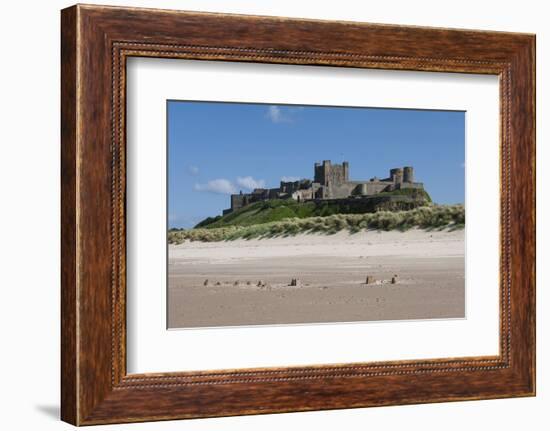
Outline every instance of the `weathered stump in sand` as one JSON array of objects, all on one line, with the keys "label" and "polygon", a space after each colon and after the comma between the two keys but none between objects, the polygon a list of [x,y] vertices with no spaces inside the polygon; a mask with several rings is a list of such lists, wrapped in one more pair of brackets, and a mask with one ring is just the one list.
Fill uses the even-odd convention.
[{"label": "weathered stump in sand", "polygon": [[391,279],[391,284],[397,284],[398,278],[397,274],[396,276],[395,274]]},{"label": "weathered stump in sand", "polygon": [[302,286],[302,282],[298,279],[297,278],[293,278],[292,280],[291,278],[290,286],[296,287],[300,287]]},{"label": "weathered stump in sand", "polygon": [[234,283],[234,286],[239,286],[240,284],[240,283],[237,279]]},{"label": "weathered stump in sand", "polygon": [[208,286],[209,284],[209,280],[207,279],[206,278],[203,284],[204,286]]},{"label": "weathered stump in sand", "polygon": [[265,287],[265,282],[263,280],[259,280],[257,284],[257,287]]},{"label": "weathered stump in sand", "polygon": [[215,286],[220,286],[221,284],[219,281],[215,283],[217,285]]},{"label": "weathered stump in sand", "polygon": [[374,284],[376,281],[374,276],[370,275],[369,274],[366,278],[366,280],[365,284]]}]

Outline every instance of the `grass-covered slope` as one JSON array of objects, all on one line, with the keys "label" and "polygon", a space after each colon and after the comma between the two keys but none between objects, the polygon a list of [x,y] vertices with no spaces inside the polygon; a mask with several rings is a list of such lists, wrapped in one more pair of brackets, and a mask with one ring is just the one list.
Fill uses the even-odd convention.
[{"label": "grass-covered slope", "polygon": [[[380,209],[385,209],[382,201],[389,196],[406,196],[412,198],[416,201],[414,207],[432,202],[429,196],[424,190],[412,189],[403,189],[377,195],[374,199],[365,201],[359,200],[310,201],[301,203],[292,199],[263,201],[254,203],[224,216],[210,217],[197,224],[194,228],[216,228],[232,226],[249,226],[280,221],[285,219],[296,218],[305,218],[318,216],[324,217],[336,214],[351,214],[371,212]],[[409,207],[400,207],[398,204],[396,209],[409,209]]]},{"label": "grass-covered slope", "polygon": [[445,206],[441,205],[429,205],[406,211],[381,211],[373,213],[359,214],[338,214],[322,217],[294,218],[260,224],[238,226],[234,225],[212,228],[198,228],[186,230],[171,230],[168,234],[168,243],[173,244],[178,244],[187,240],[208,242],[240,239],[267,238],[281,236],[289,236],[304,233],[316,233],[333,234],[339,231],[345,230],[353,233],[368,229],[387,230],[405,230],[415,227],[426,229],[464,229],[465,217],[465,211],[462,205]]}]

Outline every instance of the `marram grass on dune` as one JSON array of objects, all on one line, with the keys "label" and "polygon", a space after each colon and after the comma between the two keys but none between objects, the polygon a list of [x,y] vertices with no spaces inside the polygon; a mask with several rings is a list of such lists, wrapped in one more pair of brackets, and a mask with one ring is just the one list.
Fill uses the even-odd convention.
[{"label": "marram grass on dune", "polygon": [[374,213],[356,214],[336,214],[323,217],[319,216],[303,218],[289,218],[278,221],[244,226],[230,226],[215,228],[197,228],[185,230],[169,230],[168,235],[168,243],[173,244],[179,244],[188,241],[200,241],[204,242],[227,241],[238,239],[269,238],[295,235],[305,233],[333,234],[340,231],[346,231],[353,233],[365,230],[406,230],[411,228],[430,229],[463,229],[465,222],[465,210],[463,205],[429,205],[406,211],[379,211]]}]

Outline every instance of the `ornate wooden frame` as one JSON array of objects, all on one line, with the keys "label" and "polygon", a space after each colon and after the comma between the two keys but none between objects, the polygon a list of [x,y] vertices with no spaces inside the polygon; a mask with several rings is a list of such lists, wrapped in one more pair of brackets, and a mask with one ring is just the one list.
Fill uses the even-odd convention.
[{"label": "ornate wooden frame", "polygon": [[[328,409],[525,396],[535,395],[535,35],[366,24],[127,8],[77,5],[62,11],[61,45],[62,49],[62,154],[62,342],[61,419],[76,425]],[[501,136],[501,330],[500,355],[493,357],[446,358],[434,360],[344,364],[319,366],[127,375],[125,364],[125,66],[128,56],[137,56],[272,63],[493,74],[500,76]]]}]

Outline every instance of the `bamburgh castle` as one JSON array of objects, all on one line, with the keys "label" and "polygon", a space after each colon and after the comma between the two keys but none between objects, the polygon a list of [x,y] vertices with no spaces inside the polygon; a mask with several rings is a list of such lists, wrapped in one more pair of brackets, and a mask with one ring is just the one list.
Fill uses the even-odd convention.
[{"label": "bamburgh castle", "polygon": [[332,164],[330,160],[326,160],[321,163],[314,163],[314,180],[304,179],[293,182],[280,181],[280,187],[271,189],[261,188],[255,189],[250,193],[231,194],[231,208],[223,211],[224,215],[255,202],[276,199],[284,199],[291,198],[298,201],[321,200],[360,199],[373,197],[382,192],[389,192],[405,188],[424,189],[423,184],[414,181],[414,174],[413,167],[395,168],[390,170],[389,177],[384,179],[372,178],[368,180],[357,180],[353,181],[349,179],[349,162],[344,162],[340,164]]}]

